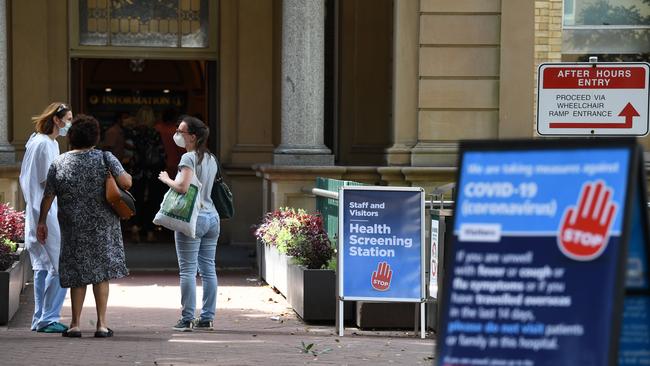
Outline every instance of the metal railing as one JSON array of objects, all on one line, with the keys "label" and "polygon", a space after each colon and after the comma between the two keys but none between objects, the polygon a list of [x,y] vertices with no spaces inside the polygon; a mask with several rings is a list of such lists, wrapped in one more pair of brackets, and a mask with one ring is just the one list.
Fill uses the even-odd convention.
[{"label": "metal railing", "polygon": [[[436,195],[442,195],[451,191],[455,187],[455,183],[450,183],[443,186],[437,187],[430,193],[433,197],[430,201],[426,201],[425,205],[427,209],[446,208],[453,207],[455,201],[451,200],[447,200],[435,199]],[[304,187],[300,190],[304,193],[312,194],[319,197],[323,197],[338,200],[338,192],[335,192],[323,189],[317,188],[308,188]],[[650,199],[647,204],[647,207],[650,208]]]},{"label": "metal railing", "polygon": [[[312,194],[318,197],[322,197],[327,198],[338,200],[339,196],[338,192],[335,192],[324,189],[318,188],[311,188],[303,187],[301,190],[303,193]],[[435,199],[435,197],[430,200],[424,202],[427,209],[448,208],[453,205],[454,201],[452,200],[447,200]],[[431,193],[434,195],[437,193]]]}]

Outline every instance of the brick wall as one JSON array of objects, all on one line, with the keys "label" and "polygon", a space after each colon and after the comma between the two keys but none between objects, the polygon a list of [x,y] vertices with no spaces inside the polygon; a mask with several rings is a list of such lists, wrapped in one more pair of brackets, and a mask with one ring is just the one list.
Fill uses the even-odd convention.
[{"label": "brick wall", "polygon": [[[537,69],[539,64],[547,62],[561,62],[562,32],[563,0],[535,0],[535,65],[533,66],[535,75],[535,84],[537,87]],[[535,114],[536,110],[537,91],[535,88]]]},{"label": "brick wall", "polygon": [[561,58],[562,30],[562,0],[535,0],[535,56],[536,64],[544,62],[559,62]]}]

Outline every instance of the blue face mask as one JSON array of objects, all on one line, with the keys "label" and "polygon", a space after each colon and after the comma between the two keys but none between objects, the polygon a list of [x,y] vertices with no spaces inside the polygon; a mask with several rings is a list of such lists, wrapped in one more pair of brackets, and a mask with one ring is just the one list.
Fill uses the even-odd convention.
[{"label": "blue face mask", "polygon": [[62,136],[66,136],[68,131],[69,130],[71,126],[71,122],[66,122],[65,126],[59,129],[59,135]]}]

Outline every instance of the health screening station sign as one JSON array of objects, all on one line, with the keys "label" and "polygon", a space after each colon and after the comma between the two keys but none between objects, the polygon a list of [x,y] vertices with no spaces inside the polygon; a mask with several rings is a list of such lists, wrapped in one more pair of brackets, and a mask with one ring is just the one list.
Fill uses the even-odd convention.
[{"label": "health screening station sign", "polygon": [[545,63],[540,65],[538,71],[538,100],[537,127],[539,135],[618,135],[643,136],[648,134],[649,118],[649,85],[650,63]]},{"label": "health screening station sign", "polygon": [[[645,196],[633,193],[646,191],[638,185],[642,170],[641,153],[633,140],[627,139],[607,140],[518,141],[478,141],[461,143],[452,239],[447,251],[439,326],[437,365],[443,365],[600,366],[616,364],[623,309],[626,257],[633,202],[645,210]],[[640,301],[631,304],[637,318],[647,318],[648,303]],[[646,345],[628,343],[635,352]]]},{"label": "health screening station sign", "polygon": [[424,274],[424,193],[421,188],[413,187],[345,186],[339,190],[339,253],[338,257],[339,275],[339,297],[344,300],[422,302],[425,297]]}]

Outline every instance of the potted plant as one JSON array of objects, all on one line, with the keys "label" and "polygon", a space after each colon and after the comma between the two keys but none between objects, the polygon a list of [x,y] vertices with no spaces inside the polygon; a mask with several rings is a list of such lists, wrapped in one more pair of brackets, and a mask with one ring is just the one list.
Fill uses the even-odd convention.
[{"label": "potted plant", "polygon": [[287,279],[287,269],[289,261],[289,257],[287,251],[300,224],[297,217],[298,211],[292,208],[281,208],[265,214],[260,224],[255,227],[254,235],[257,239],[263,253],[263,257],[264,261],[261,266],[261,276],[268,284],[276,289],[286,297],[288,288]]},{"label": "potted plant", "polygon": [[[333,322],[336,314],[336,295],[335,250],[323,226],[323,219],[319,213],[311,214],[302,209],[282,208],[267,214],[256,230],[255,234],[259,241],[263,243],[265,251],[265,275],[277,283],[281,281],[279,272],[285,271],[287,291],[283,293],[294,310],[303,320],[315,322]],[[286,268],[279,268],[274,262],[274,255],[273,250],[277,250],[282,255],[286,255],[287,261]],[[347,303],[346,319],[352,319],[354,314],[353,304]]]},{"label": "potted plant", "polygon": [[24,288],[26,269],[29,265],[27,254],[24,250],[22,243],[24,234],[24,212],[14,210],[8,203],[0,203],[0,325],[6,324],[13,316],[18,309],[20,294]]}]

